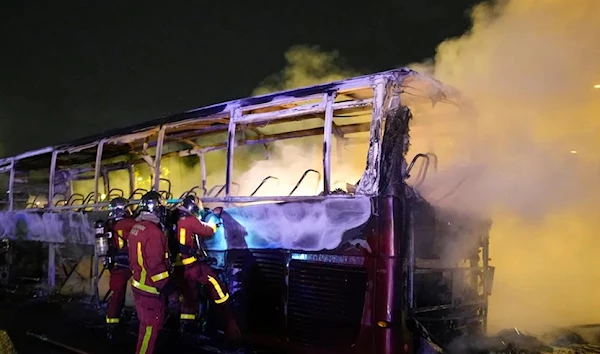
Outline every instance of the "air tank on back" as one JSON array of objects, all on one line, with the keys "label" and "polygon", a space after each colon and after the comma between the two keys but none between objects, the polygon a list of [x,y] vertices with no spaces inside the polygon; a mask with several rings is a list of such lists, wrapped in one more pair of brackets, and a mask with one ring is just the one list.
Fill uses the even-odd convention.
[{"label": "air tank on back", "polygon": [[95,250],[97,257],[106,257],[109,253],[111,233],[110,232],[106,232],[105,228],[106,224],[104,220],[98,220],[94,223],[95,233]]}]

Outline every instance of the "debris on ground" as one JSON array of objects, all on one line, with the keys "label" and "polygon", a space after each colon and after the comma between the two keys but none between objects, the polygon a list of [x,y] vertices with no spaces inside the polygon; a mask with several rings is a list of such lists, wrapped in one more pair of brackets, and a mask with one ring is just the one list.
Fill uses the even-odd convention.
[{"label": "debris on ground", "polygon": [[[0,291],[0,354],[33,353],[43,353],[47,354],[70,353],[89,354],[107,352],[117,354],[134,353],[137,337],[137,318],[133,308],[125,308],[119,334],[112,341],[106,338],[103,310],[85,298],[79,299],[57,295],[33,297],[31,293],[22,289],[13,289],[9,291]],[[538,337],[523,332],[516,328],[504,330],[493,336],[471,337],[462,337],[455,340],[443,350],[430,344],[432,353],[465,354],[579,354],[600,353],[600,325],[592,325],[555,330]],[[177,329],[170,329],[168,325],[161,335],[164,353],[198,351],[202,353],[228,353],[214,343],[196,335],[179,333]]]},{"label": "debris on ground", "polygon": [[595,332],[595,340],[590,341],[586,341],[582,335],[578,334],[576,330],[570,329],[559,329],[538,337],[522,332],[516,328],[502,330],[497,335],[481,337],[463,337],[457,339],[449,345],[448,352],[452,354],[485,354],[489,353],[500,354],[544,354],[548,353],[559,354],[577,354],[600,353],[600,342],[598,341],[600,332],[600,325],[591,328],[591,332]]}]

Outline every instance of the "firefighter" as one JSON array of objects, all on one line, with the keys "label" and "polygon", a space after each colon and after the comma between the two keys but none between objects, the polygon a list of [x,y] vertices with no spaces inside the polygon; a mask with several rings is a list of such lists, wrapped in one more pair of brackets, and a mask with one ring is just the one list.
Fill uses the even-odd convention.
[{"label": "firefighter", "polygon": [[127,284],[131,276],[128,252],[127,241],[130,231],[136,223],[127,207],[129,203],[127,199],[119,197],[112,200],[109,205],[109,214],[108,219],[109,227],[113,234],[111,249],[112,256],[105,258],[114,260],[114,263],[108,265],[110,275],[109,288],[112,292],[112,297],[110,298],[106,314],[107,332],[109,339],[113,337],[115,329],[120,321],[120,315],[125,303]]},{"label": "firefighter", "polygon": [[143,196],[139,206],[140,214],[136,219],[137,223],[132,228],[129,237],[129,256],[132,273],[132,289],[139,321],[139,327],[137,349],[136,354],[149,354],[154,353],[157,336],[163,325],[166,300],[170,294],[174,292],[175,288],[169,277],[169,269],[167,240],[161,222],[162,214],[164,210],[160,202],[161,198],[157,192],[151,191]]},{"label": "firefighter", "polygon": [[240,335],[236,322],[230,310],[228,301],[230,296],[225,285],[219,278],[208,263],[208,258],[202,247],[202,238],[208,238],[212,236],[219,225],[210,222],[206,224],[198,219],[201,209],[196,202],[194,196],[187,196],[177,210],[182,214],[177,222],[176,235],[179,241],[179,253],[176,258],[175,271],[183,298],[180,317],[182,330],[190,321],[195,321],[199,303],[198,285],[202,283],[225,321],[225,331],[228,337],[233,340],[238,340]]}]

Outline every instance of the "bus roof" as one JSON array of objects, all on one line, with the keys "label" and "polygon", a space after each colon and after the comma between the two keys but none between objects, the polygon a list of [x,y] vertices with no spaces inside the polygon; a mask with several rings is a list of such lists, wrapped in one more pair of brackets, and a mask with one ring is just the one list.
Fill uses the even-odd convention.
[{"label": "bus roof", "polygon": [[[457,90],[434,79],[420,74],[403,66],[402,68],[352,78],[344,80],[277,92],[258,96],[244,98],[211,105],[160,118],[147,121],[142,123],[105,131],[101,133],[77,139],[64,143],[28,151],[15,156],[0,159],[0,167],[12,161],[19,161],[50,153],[55,150],[69,150],[80,151],[90,144],[96,143],[100,140],[140,132],[167,124],[208,117],[227,112],[236,107],[242,108],[246,107],[271,105],[276,106],[280,100],[282,104],[293,99],[298,99],[322,93],[369,86],[373,84],[376,79],[387,78],[401,82],[408,77],[424,79],[430,84],[434,84],[437,93],[429,92],[428,96],[433,100],[451,96],[456,97],[460,96]],[[221,124],[226,131],[227,124]],[[38,164],[31,160],[33,166]]]}]

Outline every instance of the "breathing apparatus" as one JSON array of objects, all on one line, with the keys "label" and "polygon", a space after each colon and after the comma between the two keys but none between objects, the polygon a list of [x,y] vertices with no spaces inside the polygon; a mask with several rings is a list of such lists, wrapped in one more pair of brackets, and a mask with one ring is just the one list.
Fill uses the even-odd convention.
[{"label": "breathing apparatus", "polygon": [[112,247],[111,248],[113,234],[107,227],[105,220],[100,219],[94,222],[95,234],[95,253],[98,258],[103,257],[105,267],[110,267],[113,263],[113,256],[111,251]]}]

